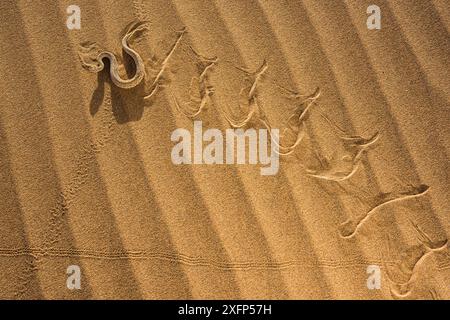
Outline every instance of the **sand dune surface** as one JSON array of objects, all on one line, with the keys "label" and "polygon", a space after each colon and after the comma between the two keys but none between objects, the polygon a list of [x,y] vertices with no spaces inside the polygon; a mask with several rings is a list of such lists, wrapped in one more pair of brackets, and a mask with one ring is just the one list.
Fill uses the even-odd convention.
[{"label": "sand dune surface", "polygon": [[[97,0],[55,1],[3,0],[0,4],[0,39],[2,43],[0,71],[0,299],[450,299],[450,253],[447,241],[450,230],[450,11],[447,0],[375,1],[381,12],[381,30],[369,30],[367,9],[374,1],[358,0],[321,1],[311,0],[186,1],[182,0]],[[255,163],[198,164],[194,155],[190,164],[174,164],[172,135],[179,128],[194,138],[196,123],[224,138],[228,129],[268,133],[267,153],[275,145],[279,162],[276,173],[264,175],[260,152]],[[80,28],[69,29],[70,4],[80,8]],[[79,271],[79,287],[70,279]],[[200,144],[204,156],[208,140]]]}]

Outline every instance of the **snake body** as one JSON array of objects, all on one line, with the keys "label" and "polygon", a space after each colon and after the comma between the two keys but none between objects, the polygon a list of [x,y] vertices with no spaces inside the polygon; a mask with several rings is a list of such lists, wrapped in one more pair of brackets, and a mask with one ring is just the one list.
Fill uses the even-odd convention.
[{"label": "snake body", "polygon": [[[128,79],[123,79],[119,74],[119,64],[115,54],[109,51],[102,50],[94,43],[87,43],[82,45],[83,51],[80,57],[85,68],[92,72],[99,72],[103,70],[105,66],[104,65],[103,59],[107,58],[110,62],[110,74],[112,82],[118,87],[128,89],[135,87],[140,84],[143,79],[144,79],[145,73],[144,61],[138,53],[129,46],[129,41],[137,32],[141,32],[147,29],[147,28],[144,22],[134,22],[127,28],[122,40],[122,46],[125,52],[133,59],[136,69],[134,76]],[[94,51],[94,56],[91,55]]]}]

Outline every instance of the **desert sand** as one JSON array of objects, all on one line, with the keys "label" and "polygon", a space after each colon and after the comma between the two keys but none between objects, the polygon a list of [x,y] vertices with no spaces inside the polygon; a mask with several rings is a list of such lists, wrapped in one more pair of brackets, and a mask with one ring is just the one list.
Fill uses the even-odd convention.
[{"label": "desert sand", "polygon": [[[296,0],[201,1],[167,0],[109,0],[43,1],[7,0],[0,3],[0,40],[2,44],[0,66],[0,299],[450,299],[450,253],[447,242],[450,232],[450,8],[447,0],[391,1],[342,0],[338,1]],[[260,165],[175,165],[171,159],[171,133],[178,128],[192,129],[194,120],[202,121],[204,128],[279,128],[282,135],[279,169],[276,175],[261,176]],[[112,81],[107,61],[103,71],[88,70],[87,63],[95,63],[88,45],[111,52],[118,60],[118,76],[125,79],[136,74],[136,62],[123,48],[122,40],[132,22],[145,27],[126,42],[142,59],[144,75],[128,88],[121,88]],[[366,8],[373,3],[381,8],[381,30],[368,30]],[[75,4],[81,9],[81,28],[70,30],[66,24],[68,6]],[[81,267],[81,289],[67,288],[67,267],[73,265]],[[380,271],[380,287],[370,289],[367,283],[373,269]]]}]

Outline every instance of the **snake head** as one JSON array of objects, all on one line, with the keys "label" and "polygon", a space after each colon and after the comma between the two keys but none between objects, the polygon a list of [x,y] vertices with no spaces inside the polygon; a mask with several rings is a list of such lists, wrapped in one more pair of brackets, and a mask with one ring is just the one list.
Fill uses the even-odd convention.
[{"label": "snake head", "polygon": [[100,53],[103,51],[97,43],[93,42],[82,42],[79,47],[78,54],[83,67],[87,70],[95,73],[101,71],[104,67],[103,63],[99,58]]}]

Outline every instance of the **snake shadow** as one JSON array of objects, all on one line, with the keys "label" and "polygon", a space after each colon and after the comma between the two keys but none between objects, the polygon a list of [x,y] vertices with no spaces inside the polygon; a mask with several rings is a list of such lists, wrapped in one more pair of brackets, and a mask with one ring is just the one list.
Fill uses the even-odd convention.
[{"label": "snake shadow", "polygon": [[[119,88],[113,84],[109,74],[110,64],[108,59],[104,59],[105,67],[102,71],[97,74],[98,84],[92,95],[90,102],[90,113],[92,117],[98,112],[105,99],[105,85],[108,84],[111,89],[111,103],[112,111],[117,123],[122,124],[134,121],[138,121],[142,118],[145,106],[145,102],[143,98],[145,94],[144,89],[144,81],[134,88],[130,89],[125,89]],[[124,55],[126,72],[128,77],[132,77],[135,72],[135,68],[133,62],[127,60],[131,60],[125,53]]]}]

